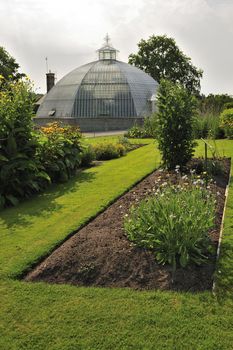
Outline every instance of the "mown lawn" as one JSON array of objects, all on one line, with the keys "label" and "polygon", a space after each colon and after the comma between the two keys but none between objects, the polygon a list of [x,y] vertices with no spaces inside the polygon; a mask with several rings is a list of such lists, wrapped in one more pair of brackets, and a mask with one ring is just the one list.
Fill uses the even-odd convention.
[{"label": "mown lawn", "polygon": [[[67,184],[55,186],[42,195],[20,204],[18,207],[2,211],[0,215],[0,277],[0,349],[6,350],[37,349],[75,349],[218,349],[233,349],[233,301],[230,295],[233,284],[233,256],[232,252],[233,242],[233,182],[231,181],[226,214],[223,244],[219,270],[219,291],[220,299],[214,298],[210,292],[196,294],[153,291],[140,292],[127,289],[81,288],[65,285],[50,285],[43,283],[27,283],[13,279],[41,257],[49,252],[71,232],[87,221],[110,202],[151,171],[159,164],[160,156],[153,143],[132,152],[120,159],[106,162],[98,167],[87,169]],[[233,157],[233,141],[217,141],[218,153]],[[195,154],[203,154],[203,146],[201,141]]]}]

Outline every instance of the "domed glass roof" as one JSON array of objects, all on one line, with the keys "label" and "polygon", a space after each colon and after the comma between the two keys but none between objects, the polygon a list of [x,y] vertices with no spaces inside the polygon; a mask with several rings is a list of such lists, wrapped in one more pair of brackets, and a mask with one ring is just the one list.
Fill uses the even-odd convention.
[{"label": "domed glass roof", "polygon": [[37,117],[47,117],[51,115],[57,118],[74,118],[85,117],[89,118],[100,117],[131,117],[144,116],[151,113],[150,99],[156,92],[158,84],[155,80],[145,73],[137,68],[123,62],[116,60],[116,55],[117,51],[109,44],[109,38],[104,46],[99,51],[99,60],[84,65],[72,71],[59,81],[48,93],[44,99],[37,113]]}]

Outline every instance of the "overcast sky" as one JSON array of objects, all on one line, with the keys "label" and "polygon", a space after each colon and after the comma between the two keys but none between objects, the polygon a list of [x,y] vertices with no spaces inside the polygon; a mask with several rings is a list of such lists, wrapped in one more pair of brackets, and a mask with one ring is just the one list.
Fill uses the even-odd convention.
[{"label": "overcast sky", "polygon": [[174,38],[182,51],[191,58],[194,65],[204,70],[204,75],[202,81],[202,92],[206,94],[213,93],[224,93],[233,94],[233,0],[93,0],[0,0],[0,43],[19,63],[23,72],[27,73],[34,82],[37,92],[45,92],[45,80],[46,66],[45,59],[47,55],[49,68],[56,73],[58,80],[73,69],[97,58],[96,50],[103,44],[103,39],[108,31],[112,44],[120,51],[118,59],[127,62],[129,54],[137,51],[137,44],[141,38],[148,39],[151,34],[159,35],[164,34]]}]

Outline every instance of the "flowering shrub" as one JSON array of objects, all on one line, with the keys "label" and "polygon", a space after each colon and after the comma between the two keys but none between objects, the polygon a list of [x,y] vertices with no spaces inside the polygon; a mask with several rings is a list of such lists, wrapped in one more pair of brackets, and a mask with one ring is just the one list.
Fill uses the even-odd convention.
[{"label": "flowering shrub", "polygon": [[126,151],[126,148],[121,144],[115,144],[107,142],[103,143],[100,143],[93,146],[97,161],[98,160],[108,160],[121,157],[121,156],[125,155]]},{"label": "flowering shrub", "polygon": [[222,128],[224,128],[225,133],[228,138],[233,139],[233,108],[228,108],[230,109],[226,109],[221,113],[220,118],[220,123]]},{"label": "flowering shrub", "polygon": [[1,84],[2,79],[0,82],[0,207],[10,204],[16,205],[19,198],[28,197],[33,193],[38,192],[47,185],[50,179],[44,171],[43,165],[35,158],[36,151],[38,144],[37,140],[33,132],[32,122],[33,110],[33,98],[30,81],[21,81]]},{"label": "flowering shrub", "polygon": [[82,150],[81,141],[81,136],[80,129],[76,127],[68,126],[61,126],[59,123],[55,122],[41,128],[41,132],[44,137],[41,138],[40,145],[38,149],[37,154],[39,160],[51,178],[52,182],[64,182],[68,180],[74,174],[81,163],[81,154]]},{"label": "flowering shrub", "polygon": [[200,181],[195,181],[195,186],[190,187],[185,177],[183,185],[165,187],[157,191],[156,194],[141,202],[138,207],[132,207],[129,216],[125,218],[124,225],[128,238],[139,246],[153,250],[157,261],[162,264],[168,263],[172,265],[174,274],[177,264],[184,267],[193,262],[197,264],[203,263],[207,258],[206,254],[210,245],[210,239],[208,235],[208,230],[214,226],[214,216],[215,208],[214,199],[208,191],[200,187]]}]

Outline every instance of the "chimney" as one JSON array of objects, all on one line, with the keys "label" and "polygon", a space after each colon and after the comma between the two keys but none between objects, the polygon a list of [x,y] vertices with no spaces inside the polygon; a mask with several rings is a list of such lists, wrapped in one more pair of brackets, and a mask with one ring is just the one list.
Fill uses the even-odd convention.
[{"label": "chimney", "polygon": [[49,92],[54,85],[55,83],[55,75],[53,72],[52,74],[50,70],[49,73],[46,73],[46,77],[47,89],[47,93]]}]

